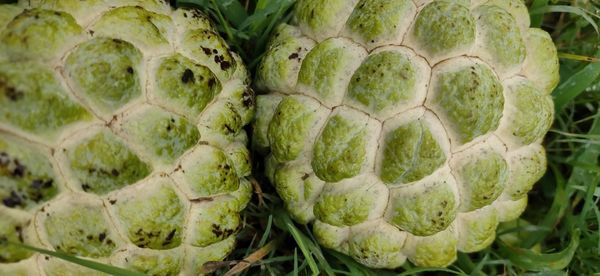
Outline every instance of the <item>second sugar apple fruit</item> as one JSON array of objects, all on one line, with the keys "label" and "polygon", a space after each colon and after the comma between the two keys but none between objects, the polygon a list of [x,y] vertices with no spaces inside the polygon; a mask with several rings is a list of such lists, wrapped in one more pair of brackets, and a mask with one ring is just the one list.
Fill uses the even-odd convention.
[{"label": "second sugar apple fruit", "polygon": [[313,222],[314,235],[323,246],[345,253],[367,266],[381,268],[396,268],[408,259],[417,266],[444,267],[455,261],[457,252],[476,252],[492,244],[498,223],[518,218],[527,205],[527,193],[546,170],[545,152],[541,143],[553,120],[553,104],[550,94],[558,81],[558,62],[556,49],[549,35],[540,29],[530,28],[528,11],[522,0],[298,0],[294,24],[280,26],[258,70],[258,86],[269,93],[258,97],[253,146],[266,156],[266,172],[293,217],[300,223]]},{"label": "second sugar apple fruit", "polygon": [[[229,49],[204,16],[195,10],[173,9],[163,0],[32,0],[10,5],[0,5],[0,239],[51,249],[153,275],[198,275],[204,263],[223,259],[234,247],[236,233],[241,226],[239,214],[251,196],[249,152],[246,147],[247,137],[242,127],[254,116],[254,95],[247,85],[248,76],[238,56]],[[17,247],[0,243],[0,275],[96,275],[94,271]]]}]

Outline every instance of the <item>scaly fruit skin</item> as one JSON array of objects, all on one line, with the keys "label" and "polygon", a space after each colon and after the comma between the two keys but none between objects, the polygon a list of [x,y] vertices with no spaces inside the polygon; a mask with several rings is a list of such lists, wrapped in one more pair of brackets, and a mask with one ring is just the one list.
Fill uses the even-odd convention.
[{"label": "scaly fruit skin", "polygon": [[[251,196],[249,151],[246,147],[248,138],[242,128],[254,116],[254,94],[248,87],[248,75],[239,57],[230,51],[206,18],[196,10],[173,10],[165,1],[151,0],[78,1],[74,0],[35,0],[0,7],[0,238],[55,250],[153,275],[200,275],[203,263],[223,259],[234,247],[236,233],[241,226],[239,214]],[[90,270],[13,246],[1,245],[0,250],[0,275],[66,275],[99,274]]]},{"label": "scaly fruit skin", "polygon": [[549,35],[540,29],[530,28],[527,9],[521,0],[330,0],[299,0],[296,6],[294,26],[280,26],[258,70],[257,84],[266,94],[257,97],[257,114],[254,124],[253,147],[266,156],[266,173],[294,218],[301,223],[313,222],[315,236],[323,246],[345,253],[367,266],[379,268],[396,268],[408,259],[417,266],[444,267],[456,260],[456,251],[475,252],[486,247],[494,240],[497,223],[516,219],[528,204],[526,194],[546,170],[545,152],[541,143],[553,120],[553,103],[549,94],[558,83],[558,62],[556,50]]}]

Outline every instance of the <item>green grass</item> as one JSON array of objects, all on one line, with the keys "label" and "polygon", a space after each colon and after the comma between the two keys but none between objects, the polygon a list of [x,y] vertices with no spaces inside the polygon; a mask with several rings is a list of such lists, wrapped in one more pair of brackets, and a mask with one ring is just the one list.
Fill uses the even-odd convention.
[{"label": "green grass", "polygon": [[[245,228],[238,234],[239,242],[237,249],[226,261],[207,264],[206,269],[225,275],[232,267],[243,275],[308,275],[312,274],[333,275],[591,275],[600,275],[600,100],[600,41],[598,32],[600,0],[534,0],[527,1],[532,13],[532,25],[543,28],[552,34],[561,55],[561,83],[553,93],[556,107],[556,120],[544,143],[548,152],[549,170],[529,194],[530,205],[520,220],[501,225],[498,231],[499,237],[493,245],[483,251],[472,254],[459,253],[458,260],[446,269],[416,268],[409,263],[394,271],[373,270],[360,265],[347,256],[322,248],[317,244],[308,227],[295,224],[286,213],[273,188],[259,175],[263,168],[259,158],[255,158],[255,171],[261,187],[244,214]],[[213,18],[221,32],[235,50],[239,52],[253,70],[259,61],[274,27],[281,22],[289,20],[293,0],[177,0],[174,5],[199,7]],[[95,269],[111,269],[104,266],[86,263]]]}]

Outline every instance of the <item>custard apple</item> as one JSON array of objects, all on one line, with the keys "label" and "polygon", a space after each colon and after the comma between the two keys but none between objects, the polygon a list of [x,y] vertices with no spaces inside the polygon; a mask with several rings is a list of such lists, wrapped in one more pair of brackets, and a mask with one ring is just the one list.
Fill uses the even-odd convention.
[{"label": "custard apple", "polygon": [[[205,16],[192,9],[172,9],[165,0],[31,0],[0,7],[0,239],[46,248],[153,275],[195,275],[200,273],[202,264],[223,259],[234,247],[236,233],[241,226],[240,213],[251,196],[249,151],[246,146],[248,139],[242,127],[253,119],[255,98],[248,86],[248,75],[239,57],[229,49]],[[94,271],[53,258],[33,253],[7,242],[0,246],[0,275],[97,275]]]},{"label": "custard apple", "polygon": [[266,173],[294,219],[301,223],[312,222],[314,235],[323,246],[349,255],[362,264],[377,268],[396,268],[408,261],[422,267],[444,267],[456,260],[457,252],[476,252],[492,244],[498,223],[518,218],[527,205],[527,193],[546,170],[545,149],[540,145],[553,120],[554,109],[550,94],[559,79],[557,51],[549,35],[541,29],[531,28],[527,9],[522,0],[298,0],[293,23],[279,27],[258,70],[257,85],[266,94],[258,96],[252,143],[254,148],[266,156]]}]

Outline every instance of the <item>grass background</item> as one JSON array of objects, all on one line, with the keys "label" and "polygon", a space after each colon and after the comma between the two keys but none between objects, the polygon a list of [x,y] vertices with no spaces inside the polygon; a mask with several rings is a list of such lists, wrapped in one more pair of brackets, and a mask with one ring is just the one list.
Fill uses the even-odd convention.
[{"label": "grass background", "polygon": [[[338,253],[319,247],[311,235],[309,227],[294,224],[286,213],[274,190],[265,179],[259,179],[261,189],[245,213],[245,228],[239,235],[240,242],[236,251],[229,257],[229,261],[210,263],[204,268],[222,274],[243,271],[241,275],[304,275],[308,274],[397,275],[600,275],[600,185],[600,42],[598,28],[600,21],[600,0],[527,0],[533,27],[541,27],[551,34],[557,46],[561,59],[561,83],[553,93],[556,107],[555,122],[544,143],[548,153],[549,170],[529,194],[529,206],[520,220],[501,225],[495,243],[481,252],[470,254],[459,253],[458,260],[446,269],[431,269],[415,268],[409,263],[394,271],[371,270]],[[199,7],[210,15],[232,47],[241,54],[252,72],[259,61],[272,30],[278,23],[289,21],[295,0],[177,0],[174,5]],[[255,160],[255,169],[258,176],[262,171],[260,160]]]},{"label": "grass background", "polygon": [[[255,158],[255,168],[257,177],[256,194],[244,214],[245,227],[238,235],[239,243],[235,252],[225,261],[206,264],[203,270],[221,275],[309,275],[313,274],[386,275],[600,275],[600,66],[600,0],[527,0],[533,27],[541,27],[551,34],[557,46],[561,60],[561,82],[553,93],[556,109],[555,122],[544,143],[548,153],[549,170],[529,194],[529,205],[520,220],[500,225],[495,243],[481,252],[470,254],[459,253],[457,261],[446,269],[416,268],[409,263],[394,271],[372,270],[357,263],[347,256],[319,247],[307,226],[294,224],[286,213],[273,188],[260,175],[263,169],[259,158]],[[172,5],[197,7],[208,13],[233,49],[243,57],[251,71],[256,68],[274,27],[290,19],[295,0],[172,0]],[[27,248],[116,275],[141,275],[55,252],[32,248]]]}]

